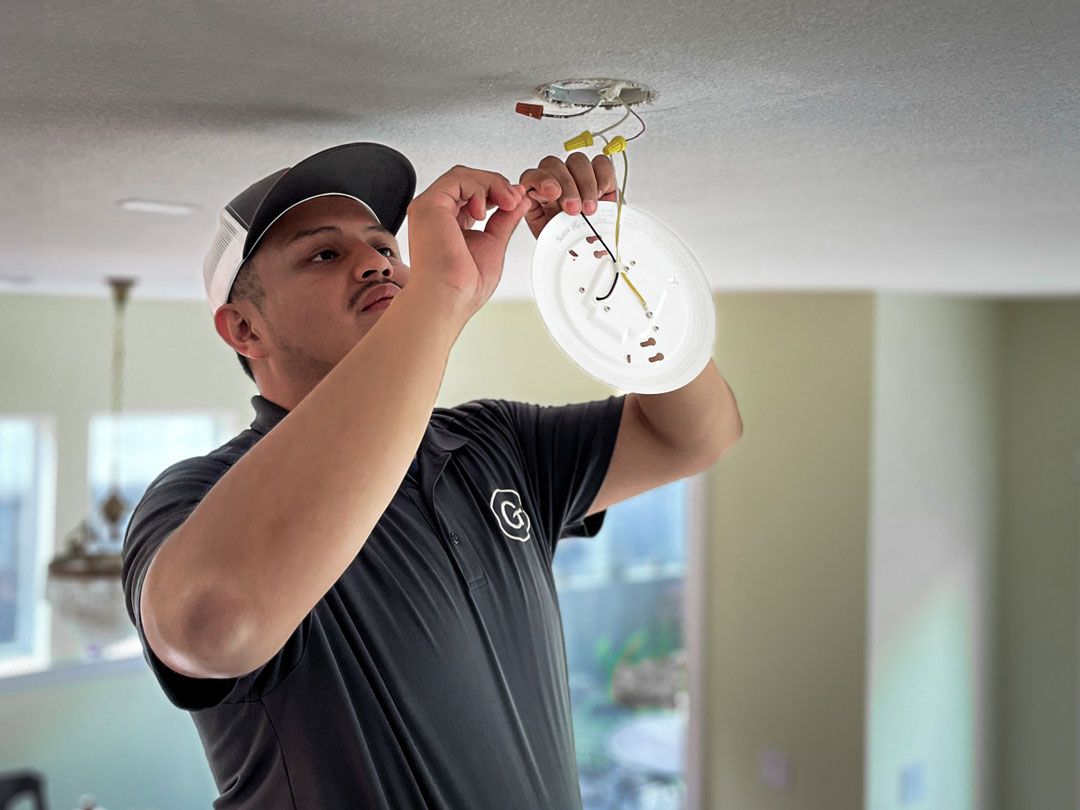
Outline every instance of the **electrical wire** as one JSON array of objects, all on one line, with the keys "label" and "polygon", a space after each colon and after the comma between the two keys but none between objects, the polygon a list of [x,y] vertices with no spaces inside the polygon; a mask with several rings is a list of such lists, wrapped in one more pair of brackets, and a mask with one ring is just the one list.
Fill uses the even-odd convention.
[{"label": "electrical wire", "polygon": [[[620,237],[621,233],[621,214],[624,203],[629,170],[628,158],[625,149],[621,150],[624,163],[624,168],[621,190],[617,185],[617,211],[615,227],[615,252],[613,253],[583,211],[579,213],[615,264],[615,276],[611,287],[605,295],[597,298],[598,302],[611,297],[621,275],[645,308],[648,309],[646,301],[629,279],[625,271],[620,271],[621,263]],[[644,120],[620,96],[619,101],[626,109],[626,113],[616,123],[591,134],[601,139],[607,145],[610,141],[603,135],[620,126],[632,115],[636,118],[643,129],[625,141],[633,140],[644,134],[646,127]],[[583,116],[598,109],[605,99],[601,98],[593,107],[583,111],[567,115],[543,113],[541,117],[554,118],[571,118]]]},{"label": "electrical wire", "polygon": [[[618,282],[620,275],[619,269],[620,264],[619,237],[620,233],[619,228],[621,217],[621,209],[624,201],[628,163],[624,149],[622,153],[624,160],[624,173],[622,189],[616,186],[616,190],[618,199],[615,238],[616,253],[612,254],[605,244],[605,248],[615,264],[615,276],[611,287],[605,295],[596,299],[598,301],[603,301],[611,296]],[[599,239],[598,234],[592,224],[585,220]],[[608,139],[597,133],[607,145]],[[629,116],[623,117],[623,121]]]},{"label": "electrical wire", "polygon": [[628,160],[625,149],[621,152],[624,162],[624,174],[622,188],[618,196],[617,216],[616,220],[615,235],[617,261],[621,261],[620,238],[621,211],[625,201],[625,193],[628,175]]},{"label": "electrical wire", "polygon": [[629,107],[627,107],[627,113],[616,123],[600,131],[593,133],[594,137],[602,135],[607,132],[620,126],[630,117],[631,111]]},{"label": "electrical wire", "polygon": [[594,111],[602,104],[603,100],[602,98],[592,107],[580,112],[565,115],[548,113],[543,113],[542,117],[561,119],[565,119],[583,116]]},{"label": "electrical wire", "polygon": [[[618,192],[618,201],[615,236],[616,252],[614,257],[616,274],[611,287],[605,295],[596,299],[598,301],[604,301],[612,295],[620,277],[623,279],[642,305],[644,309],[648,312],[648,303],[630,280],[627,271],[618,269],[621,267],[620,234],[621,212],[625,199],[625,193],[628,176],[628,160],[625,149],[622,153],[624,161],[624,173],[622,187]],[[599,235],[590,222],[589,226],[599,238]],[[612,253],[608,249],[609,257]]]},{"label": "electrical wire", "polygon": [[587,217],[581,212],[582,217],[606,251],[613,262],[616,261],[615,256],[607,246],[600,235]]},{"label": "electrical wire", "polygon": [[646,127],[645,123],[641,116],[628,105],[620,97],[620,100],[630,113],[638,120],[642,127],[641,131],[640,131],[626,140],[628,142],[637,138],[644,134]]}]

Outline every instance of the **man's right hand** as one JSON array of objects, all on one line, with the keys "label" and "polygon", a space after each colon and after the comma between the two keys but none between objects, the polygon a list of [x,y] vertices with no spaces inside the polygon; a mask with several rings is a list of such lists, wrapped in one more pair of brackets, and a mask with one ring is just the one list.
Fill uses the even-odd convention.
[{"label": "man's right hand", "polygon": [[[412,201],[408,209],[408,230],[411,273],[410,284],[433,285],[459,297],[466,319],[476,312],[491,296],[500,279],[509,238],[531,204],[523,186],[511,184],[508,179],[497,173],[457,166],[441,176],[426,190]],[[482,231],[471,228],[496,208]]]}]

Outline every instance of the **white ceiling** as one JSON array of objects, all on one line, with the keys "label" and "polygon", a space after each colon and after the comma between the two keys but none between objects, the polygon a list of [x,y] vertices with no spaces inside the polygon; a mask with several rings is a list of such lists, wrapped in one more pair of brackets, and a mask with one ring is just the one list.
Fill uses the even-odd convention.
[{"label": "white ceiling", "polygon": [[[641,80],[659,92],[655,105],[641,109],[650,130],[632,145],[629,201],[670,225],[698,255],[716,289],[883,289],[1005,294],[1080,293],[1080,3],[792,0],[730,0],[718,3],[409,0],[376,6],[339,0],[197,0],[168,4],[131,0],[18,0],[5,4],[0,46],[0,290],[104,293],[104,275],[134,274],[141,295],[202,297],[200,270],[218,208],[247,184],[318,149],[352,140],[380,140],[404,151],[416,164],[421,188],[456,162],[517,176],[577,132],[610,114],[563,122],[515,116],[512,108],[542,82],[577,76],[615,76]],[[528,296],[530,239],[522,227],[513,243],[499,296]],[[116,206],[125,197],[196,203],[199,212],[188,217],[130,213]]]}]

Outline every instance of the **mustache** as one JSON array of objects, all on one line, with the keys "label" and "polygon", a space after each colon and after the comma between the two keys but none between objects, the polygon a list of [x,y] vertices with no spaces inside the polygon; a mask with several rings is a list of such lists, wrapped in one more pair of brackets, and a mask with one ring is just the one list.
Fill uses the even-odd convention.
[{"label": "mustache", "polygon": [[391,284],[401,289],[401,286],[392,280],[378,281],[369,283],[358,289],[350,298],[348,307],[350,311],[354,310],[356,305],[360,299],[366,292],[375,287],[384,284]]}]

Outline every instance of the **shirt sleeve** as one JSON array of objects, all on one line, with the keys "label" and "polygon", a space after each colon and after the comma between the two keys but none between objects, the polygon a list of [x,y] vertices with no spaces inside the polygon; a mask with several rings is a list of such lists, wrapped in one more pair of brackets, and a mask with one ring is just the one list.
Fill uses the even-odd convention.
[{"label": "shirt sleeve", "polygon": [[625,396],[614,396],[603,400],[559,406],[545,406],[516,402],[500,402],[512,424],[525,463],[534,477],[539,516],[554,547],[562,537],[577,536],[592,537],[599,532],[604,520],[605,511],[585,517],[602,485],[609,467],[619,429]]},{"label": "shirt sleeve", "polygon": [[301,625],[274,659],[251,673],[236,678],[212,679],[193,678],[176,672],[159,659],[147,642],[140,611],[142,590],[147,572],[156,553],[172,534],[186,519],[230,466],[227,462],[209,457],[190,459],[170,467],[152,483],[133,512],[124,541],[122,578],[128,613],[137,630],[147,662],[169,700],[178,707],[190,711],[205,709],[226,702],[245,700],[251,693],[267,690],[300,660],[308,628],[308,619]]}]

